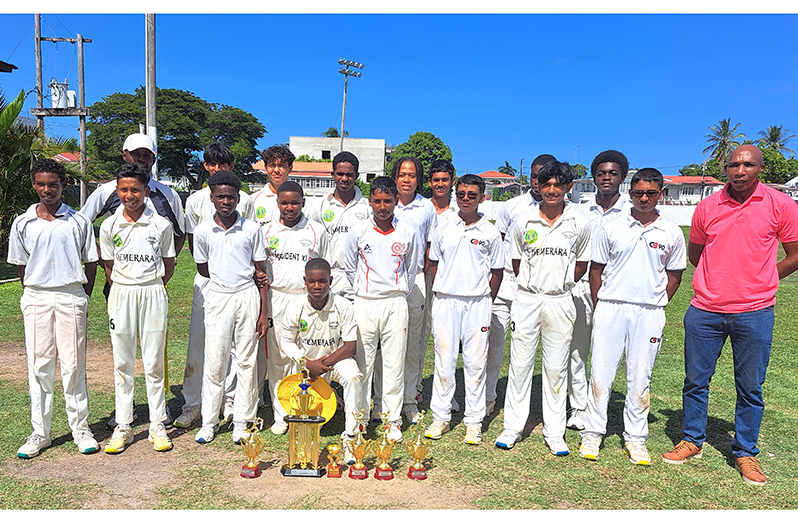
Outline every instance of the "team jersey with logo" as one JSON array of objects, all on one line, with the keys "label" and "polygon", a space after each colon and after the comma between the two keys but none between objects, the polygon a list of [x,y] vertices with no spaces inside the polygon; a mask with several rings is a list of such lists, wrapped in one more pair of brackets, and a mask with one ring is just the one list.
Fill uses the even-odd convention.
[{"label": "team jersey with logo", "polygon": [[279,221],[280,217],[280,213],[277,204],[277,194],[273,192],[270,184],[267,184],[264,188],[257,192],[252,197],[252,201],[254,212],[254,220],[260,224]]},{"label": "team jersey with logo", "polygon": [[8,264],[25,266],[24,285],[45,288],[55,288],[75,284],[83,284],[88,283],[81,263],[90,263],[98,260],[94,239],[93,227],[86,217],[63,203],[55,214],[56,219],[50,221],[39,218],[37,214],[38,204],[34,204],[14,220],[9,233]]},{"label": "team jersey with logo", "polygon": [[432,288],[433,292],[464,297],[478,297],[490,294],[491,269],[503,269],[505,261],[504,249],[498,229],[481,214],[479,221],[467,226],[459,215],[455,215],[441,221],[433,230],[429,258],[439,262]]},{"label": "team jersey with logo", "polygon": [[[624,216],[624,213],[630,212],[633,206],[627,195],[621,193],[612,207],[605,211],[601,206],[596,203],[595,194],[587,204],[579,204],[574,207],[588,220],[592,235],[606,223],[611,220]],[[588,281],[589,275],[589,269],[583,276],[581,280]]]},{"label": "team jersey with logo", "polygon": [[551,226],[540,216],[540,211],[529,213],[525,220],[517,222],[512,231],[512,260],[520,260],[520,268],[517,280],[518,288],[534,294],[560,295],[568,293],[575,284],[574,280],[575,262],[590,261],[590,229],[586,219],[570,204],[566,203],[563,213]]},{"label": "team jersey with logo", "polygon": [[293,227],[287,227],[278,221],[261,225],[261,228],[268,257],[267,272],[272,290],[295,294],[304,292],[304,273],[305,265],[311,258],[322,258],[327,259],[327,239],[323,227],[303,215],[297,224]]},{"label": "team jersey with logo", "polygon": [[363,197],[359,188],[355,187],[355,197],[346,205],[334,198],[334,190],[321,199],[320,205],[313,206],[308,215],[309,219],[320,224],[324,227],[329,251],[329,259],[332,269],[344,270],[344,254],[347,235],[351,227],[360,222],[368,220],[370,209],[367,198]]},{"label": "team jersey with logo", "polygon": [[414,258],[416,265],[416,272],[423,272],[424,264],[424,259],[432,228],[435,224],[437,219],[437,214],[433,205],[430,200],[423,198],[420,194],[416,194],[414,199],[407,206],[398,201],[395,207],[394,215],[397,220],[411,225],[416,232],[414,248]]},{"label": "team jersey with logo", "polygon": [[[185,220],[182,203],[178,194],[171,188],[150,177],[148,185],[150,189],[150,196],[145,199],[146,205],[156,213],[171,222],[175,236],[183,236],[185,229]],[[92,223],[97,217],[114,214],[121,205],[116,189],[117,181],[113,180],[97,187],[92,193],[78,212],[88,217]]]},{"label": "team jersey with logo", "polygon": [[368,298],[381,298],[407,294],[414,283],[417,271],[417,264],[414,252],[414,228],[405,222],[399,222],[394,216],[393,229],[385,233],[375,225],[372,215],[368,220],[355,225],[348,233],[345,254],[345,265],[346,275],[357,296]]},{"label": "team jersey with logo", "polygon": [[296,354],[285,353],[297,362],[303,356],[310,360],[315,360],[333,353],[337,350],[346,342],[353,342],[357,340],[357,327],[354,316],[354,307],[347,299],[330,293],[327,302],[321,310],[314,309],[311,305],[308,296],[297,296],[290,301],[278,326],[281,337],[292,340],[300,352]]},{"label": "team jersey with logo", "polygon": [[104,221],[101,226],[99,242],[102,260],[114,260],[112,279],[114,283],[132,285],[152,282],[163,277],[165,270],[162,258],[175,258],[174,235],[171,222],[146,207],[138,220],[131,224],[123,215],[124,206],[120,206],[115,213]]},{"label": "team jersey with logo", "polygon": [[207,263],[211,282],[226,289],[235,289],[253,283],[255,268],[253,261],[265,261],[267,258],[260,227],[252,221],[239,216],[236,222],[229,229],[225,229],[217,224],[212,218],[199,224],[194,231],[194,259],[197,264]]},{"label": "team jersey with logo", "polygon": [[[197,226],[201,223],[208,221],[212,221],[216,210],[210,199],[210,187],[206,187],[189,196],[186,202],[185,215],[185,230],[187,234],[193,234]],[[254,210],[251,197],[243,191],[239,191],[239,202],[236,208],[240,216],[249,220],[253,220],[254,214]]]},{"label": "team jersey with logo", "polygon": [[524,219],[526,215],[532,212],[537,212],[537,201],[533,199],[530,191],[523,195],[511,199],[505,202],[500,208],[495,224],[500,233],[504,235],[503,245],[505,250],[505,265],[503,277],[497,297],[510,301],[514,299],[517,289],[516,278],[512,268],[511,254],[512,250],[511,244],[512,238],[512,231],[515,223]]},{"label": "team jersey with logo", "polygon": [[664,307],[668,302],[666,289],[667,283],[667,271],[682,271],[686,269],[686,252],[684,239],[681,229],[661,216],[645,227],[631,215],[631,208],[624,216],[607,222],[593,234],[591,242],[591,257],[593,262],[605,265],[602,275],[602,284],[598,292],[598,299],[604,300],[660,307]]}]

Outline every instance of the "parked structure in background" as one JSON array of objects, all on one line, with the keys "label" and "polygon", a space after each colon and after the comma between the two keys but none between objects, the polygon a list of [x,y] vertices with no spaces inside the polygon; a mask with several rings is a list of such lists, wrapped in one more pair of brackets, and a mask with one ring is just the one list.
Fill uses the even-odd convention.
[{"label": "parked structure in background", "polygon": [[[353,153],[360,160],[359,179],[365,182],[370,182],[377,176],[385,175],[386,157],[386,145],[384,139],[368,139],[347,137],[344,146],[346,151]],[[319,160],[330,160],[340,151],[340,138],[290,136],[288,145],[291,152],[297,157],[307,155],[311,158]],[[297,168],[302,162],[295,162],[291,180],[295,179]],[[328,163],[326,168],[328,179],[333,180],[328,176],[333,167]],[[320,166],[325,164],[317,163],[318,169],[323,170]]]},{"label": "parked structure in background", "polygon": [[486,199],[489,200],[493,198],[493,189],[498,187],[500,195],[506,192],[511,192],[516,195],[521,194],[522,190],[518,177],[517,177],[491,170],[478,174],[485,182],[485,189]]}]

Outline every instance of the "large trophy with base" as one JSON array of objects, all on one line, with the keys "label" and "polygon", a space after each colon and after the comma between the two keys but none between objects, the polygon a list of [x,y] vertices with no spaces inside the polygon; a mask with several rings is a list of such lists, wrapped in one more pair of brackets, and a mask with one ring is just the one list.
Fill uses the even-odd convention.
[{"label": "large trophy with base", "polygon": [[408,452],[416,461],[410,466],[407,474],[408,478],[416,480],[423,480],[427,478],[427,471],[422,461],[429,452],[430,442],[425,440],[423,433],[423,419],[426,411],[423,411],[414,415],[413,422],[413,429],[414,433],[413,437],[410,441],[406,441],[405,445]]},{"label": "large trophy with base", "polygon": [[258,457],[266,444],[259,435],[259,431],[262,430],[263,422],[262,418],[258,418],[247,427],[248,436],[243,439],[242,447],[244,452],[248,459],[247,463],[243,465],[240,474],[241,477],[252,479],[260,476],[261,472],[259,464]]},{"label": "large trophy with base", "polygon": [[390,425],[387,419],[390,412],[380,413],[381,423],[377,433],[382,437],[377,441],[370,443],[374,453],[380,460],[375,469],[374,478],[380,480],[390,480],[394,478],[393,470],[388,461],[392,455],[393,449],[395,443],[390,441],[387,435]]},{"label": "large trophy with base", "polygon": [[[362,435],[362,431],[358,429],[356,432],[356,438],[345,442],[349,450],[357,461],[349,467],[349,477],[353,479],[365,480],[368,476],[367,468],[362,460],[368,453],[372,441],[364,439]],[[361,411],[355,414],[357,427],[361,427],[362,419],[366,413],[362,408]]]}]

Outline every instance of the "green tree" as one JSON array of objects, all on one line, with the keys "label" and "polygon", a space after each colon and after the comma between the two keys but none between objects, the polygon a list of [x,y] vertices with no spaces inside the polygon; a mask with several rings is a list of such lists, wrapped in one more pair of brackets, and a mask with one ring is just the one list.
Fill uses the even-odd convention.
[{"label": "green tree", "polygon": [[[156,93],[159,171],[175,179],[185,176],[196,190],[201,188],[208,174],[202,167],[199,154],[210,142],[219,141],[230,147],[236,158],[235,172],[241,176],[251,171],[251,166],[258,158],[257,142],[266,131],[262,124],[251,114],[235,107],[208,102],[187,91],[175,89],[158,89]],[[122,163],[121,156],[122,145],[127,135],[137,132],[139,124],[145,121],[145,92],[143,87],[138,87],[134,93],[115,93],[92,105],[88,124],[87,153],[90,173],[96,178],[110,178]]]},{"label": "green tree", "polygon": [[[714,159],[707,160],[705,176],[711,176],[721,181],[726,181],[725,171],[721,167],[719,163]],[[682,167],[679,171],[680,175],[685,176],[702,176],[702,165],[693,163]]]},{"label": "green tree", "polygon": [[[340,134],[337,128],[335,127],[329,127],[326,131],[321,134],[322,137],[339,138],[340,138]],[[344,131],[344,137],[348,137],[349,136],[349,132],[348,131]]]},{"label": "green tree", "polygon": [[739,146],[741,141],[745,140],[745,134],[736,132],[741,123],[738,123],[730,128],[730,118],[718,121],[720,122],[716,125],[709,127],[710,134],[705,135],[706,142],[711,144],[703,150],[703,155],[709,152],[712,156],[720,165],[724,165],[728,157],[735,148]]},{"label": "green tree", "polygon": [[780,151],[774,148],[761,148],[763,156],[764,168],[760,178],[763,182],[770,183],[783,184],[798,176],[798,159],[794,158],[786,159]]},{"label": "green tree", "polygon": [[496,201],[501,202],[506,201],[514,197],[516,195],[509,191],[500,194],[500,189],[495,187],[492,190],[492,201]]},{"label": "green tree", "polygon": [[331,163],[333,159],[317,159],[307,154],[303,154],[295,158],[295,162],[310,162],[327,163]]},{"label": "green tree", "polygon": [[360,189],[362,194],[364,197],[368,197],[370,194],[370,183],[366,182],[363,181],[358,178],[359,179],[355,179],[355,185]]},{"label": "green tree", "polygon": [[786,129],[782,130],[782,125],[777,126],[768,126],[766,131],[759,131],[760,138],[755,141],[754,143],[764,150],[772,150],[783,156],[782,150],[794,156],[795,155],[794,151],[786,147],[786,144],[790,139],[795,137],[795,135],[791,135],[787,136],[790,130]]},{"label": "green tree", "polygon": [[576,173],[576,177],[578,178],[582,178],[586,176],[588,170],[586,166],[582,164],[578,163],[577,163],[572,166]]},{"label": "green tree", "polygon": [[[421,161],[424,171],[425,176],[428,174],[431,163],[438,159],[443,159],[452,161],[452,154],[450,148],[439,138],[431,133],[422,131],[412,134],[407,141],[396,146],[386,164],[386,174],[390,175],[394,164],[397,159],[406,156],[412,156],[417,158]],[[420,192],[426,197],[431,196],[431,190],[427,182],[425,182]]]},{"label": "green tree", "polygon": [[499,167],[497,170],[500,173],[506,174],[510,176],[515,176],[517,171],[515,168],[510,165],[508,161],[505,161],[505,165]]}]

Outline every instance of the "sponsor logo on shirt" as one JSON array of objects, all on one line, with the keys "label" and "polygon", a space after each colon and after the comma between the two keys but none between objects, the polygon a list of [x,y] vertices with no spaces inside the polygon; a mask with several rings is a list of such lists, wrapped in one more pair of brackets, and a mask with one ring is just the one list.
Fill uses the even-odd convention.
[{"label": "sponsor logo on shirt", "polygon": [[368,218],[367,214],[363,213],[355,213],[355,218],[359,220],[364,220]]},{"label": "sponsor logo on shirt", "polygon": [[489,246],[490,241],[486,240],[480,240],[475,238],[470,240],[470,243],[475,246],[485,247]]},{"label": "sponsor logo on shirt", "polygon": [[663,339],[661,338],[655,337],[651,337],[650,339],[650,343],[657,343],[661,341]]},{"label": "sponsor logo on shirt", "polygon": [[538,238],[538,235],[536,231],[532,230],[528,230],[525,234],[524,239],[527,244],[532,244],[536,242]]},{"label": "sponsor logo on shirt", "polygon": [[255,213],[257,218],[259,219],[263,219],[266,215],[266,211],[265,207],[261,207],[263,206],[257,208]]},{"label": "sponsor logo on shirt", "polygon": [[299,242],[301,246],[302,246],[306,248],[310,248],[312,244],[312,241],[308,239],[301,239]]},{"label": "sponsor logo on shirt", "polygon": [[332,329],[336,329],[339,328],[339,322],[335,321],[333,321],[329,323],[329,327]]},{"label": "sponsor logo on shirt", "polygon": [[488,332],[489,328],[489,326],[483,326],[481,329],[482,332]]},{"label": "sponsor logo on shirt", "polygon": [[150,245],[154,247],[158,245],[160,242],[158,238],[153,236],[149,236],[146,240]]},{"label": "sponsor logo on shirt", "polygon": [[648,244],[651,248],[658,249],[664,251],[666,250],[666,246],[663,244],[655,242],[651,242]]},{"label": "sponsor logo on shirt", "polygon": [[367,254],[371,254],[372,252],[372,251],[371,247],[367,244],[362,248],[363,252]]},{"label": "sponsor logo on shirt", "polygon": [[306,332],[308,329],[308,325],[306,320],[302,319],[300,319],[299,324],[299,328],[300,332]]},{"label": "sponsor logo on shirt", "polygon": [[406,250],[405,246],[401,243],[400,242],[396,242],[392,244],[391,249],[393,255],[398,256],[405,254]]},{"label": "sponsor logo on shirt", "polygon": [[323,213],[323,217],[322,217],[324,221],[329,223],[333,221],[335,216],[334,212],[332,210],[328,210]]},{"label": "sponsor logo on shirt", "polygon": [[270,250],[271,249],[276,249],[279,245],[279,238],[275,236],[271,237],[270,237],[268,242]]},{"label": "sponsor logo on shirt", "polygon": [[121,247],[123,242],[121,238],[117,233],[112,239],[112,240],[114,244],[117,248]]}]

